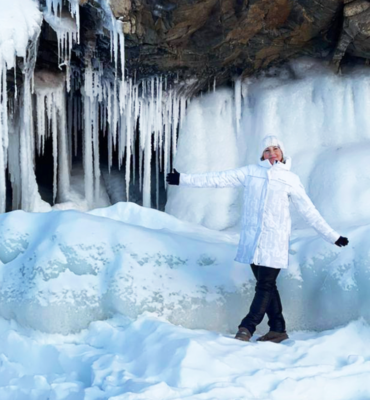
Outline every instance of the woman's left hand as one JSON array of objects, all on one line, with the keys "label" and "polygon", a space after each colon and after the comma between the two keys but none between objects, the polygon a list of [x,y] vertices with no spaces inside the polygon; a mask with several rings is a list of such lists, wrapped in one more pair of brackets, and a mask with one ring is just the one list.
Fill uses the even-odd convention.
[{"label": "woman's left hand", "polygon": [[338,240],[335,242],[335,246],[336,245],[340,247],[342,247],[348,245],[349,241],[348,238],[340,236]]}]

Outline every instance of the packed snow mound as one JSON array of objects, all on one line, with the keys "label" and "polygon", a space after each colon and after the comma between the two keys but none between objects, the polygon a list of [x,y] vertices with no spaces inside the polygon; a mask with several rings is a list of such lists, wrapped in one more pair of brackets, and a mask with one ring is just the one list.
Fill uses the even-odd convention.
[{"label": "packed snow mound", "polygon": [[[212,311],[224,298],[224,292],[235,293],[237,285],[242,285],[245,279],[234,279],[229,276],[236,245],[209,238],[206,234],[196,239],[167,230],[146,228],[74,211],[56,211],[45,214],[30,214],[19,211],[0,216],[0,256],[2,273],[0,295],[0,314],[8,318],[14,318],[21,323],[45,331],[66,333],[84,328],[92,321],[106,318],[117,312],[133,317],[147,310],[167,314],[173,322],[194,327],[203,320],[210,326],[227,325],[226,317],[211,318]],[[157,220],[168,217],[163,213],[157,212]]]},{"label": "packed snow mound", "polygon": [[137,400],[181,400],[243,400],[247,399],[276,400],[316,399],[321,400],[362,400],[370,398],[370,385],[368,377],[370,373],[370,350],[368,343],[370,328],[363,320],[355,321],[339,329],[320,333],[308,332],[290,333],[290,339],[280,344],[251,342],[247,344],[214,332],[187,329],[173,325],[154,315],[146,313],[134,321],[121,316],[116,316],[110,320],[94,322],[81,333],[67,336],[46,334],[23,328],[15,323],[0,319],[0,399],[5,400],[23,399],[80,400],[114,399]]},{"label": "packed snow mound", "polygon": [[[122,203],[107,209],[97,210],[89,214],[73,211],[54,211],[44,214],[34,214],[17,211],[0,215],[0,315],[8,319],[14,319],[22,325],[43,331],[64,333],[75,332],[87,327],[92,321],[105,319],[117,313],[134,318],[146,311],[167,317],[172,323],[191,328],[202,328],[232,333],[247,312],[254,290],[254,282],[249,266],[233,262],[236,253],[237,241],[233,235],[210,231],[202,227],[194,227],[192,235],[191,226],[161,212],[147,209],[128,203]],[[350,238],[350,246],[341,249],[324,241],[312,231],[297,231],[291,243],[291,268],[281,274],[279,282],[289,329],[324,329],[337,326],[362,316],[370,320],[369,271],[369,226],[362,226],[342,232]]]},{"label": "packed snow mound", "polygon": [[216,241],[227,242],[238,245],[239,235],[235,233],[226,233],[208,229],[202,226],[189,223],[176,218],[166,213],[159,212],[156,210],[140,206],[133,203],[120,202],[110,207],[106,207],[90,211],[89,214],[109,218],[118,221],[134,225],[138,225],[147,228],[181,234],[183,236],[187,236],[195,239]]}]

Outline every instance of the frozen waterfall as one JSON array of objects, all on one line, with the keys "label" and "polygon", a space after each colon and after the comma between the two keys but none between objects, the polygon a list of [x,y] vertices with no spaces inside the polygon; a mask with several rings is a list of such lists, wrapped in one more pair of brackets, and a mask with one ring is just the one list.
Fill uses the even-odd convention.
[{"label": "frozen waterfall", "polygon": [[[76,189],[70,186],[75,157],[81,154],[83,159],[84,196],[82,209],[90,209],[98,206],[101,195],[101,141],[105,140],[108,156],[108,171],[114,164],[125,170],[125,199],[129,200],[131,182],[136,182],[138,176],[143,206],[151,207],[153,202],[158,208],[159,172],[163,175],[170,171],[176,148],[178,129],[185,115],[187,99],[178,93],[175,87],[167,82],[167,77],[157,76],[138,81],[134,76],[125,76],[125,44],[121,21],[115,20],[108,4],[105,0],[98,1],[103,15],[101,23],[110,34],[111,64],[107,67],[96,53],[96,44],[92,37],[85,44],[83,75],[73,70],[71,63],[72,49],[81,42],[79,1],[47,0],[45,8],[41,11],[37,1],[27,0],[23,12],[17,0],[16,4],[7,11],[9,19],[17,20],[23,28],[17,42],[12,40],[13,28],[9,26],[2,27],[0,33],[0,89],[2,93],[0,103],[0,166],[0,212],[4,212],[6,207],[6,171],[8,167],[13,190],[12,210],[20,208],[29,211],[48,211],[56,202],[59,208],[81,208],[81,204],[76,204]],[[43,156],[46,141],[52,141],[53,169],[53,192],[51,204],[45,203],[40,197],[35,171],[35,158]],[[55,32],[58,44],[58,54],[56,65],[60,72],[37,68],[37,45],[42,24],[46,24]],[[7,70],[17,66],[16,56],[24,58],[23,87],[20,96],[16,97],[17,92],[8,100]],[[155,165],[156,193],[152,199],[152,169]],[[27,24],[31,25],[33,30],[27,28]]]}]

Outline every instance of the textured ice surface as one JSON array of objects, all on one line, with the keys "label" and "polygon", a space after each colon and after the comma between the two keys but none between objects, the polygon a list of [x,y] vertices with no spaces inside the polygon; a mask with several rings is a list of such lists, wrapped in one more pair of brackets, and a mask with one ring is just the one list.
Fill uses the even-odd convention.
[{"label": "textured ice surface", "polygon": [[[17,320],[20,324],[44,331],[66,333],[79,331],[93,321],[101,320],[118,313],[134,318],[147,310],[164,316],[173,323],[192,328],[202,328],[231,333],[246,313],[255,288],[249,266],[233,263],[238,237],[182,222],[167,214],[128,203],[120,203],[115,206],[87,214],[74,211],[55,211],[45,214],[33,214],[19,211],[0,215],[0,316]],[[325,242],[312,231],[297,231],[292,241],[290,270],[282,272],[279,282],[289,329],[325,329],[337,326],[362,316],[369,319],[370,299],[368,295],[369,279],[368,225],[343,231],[352,239],[349,247],[342,249]]]}]

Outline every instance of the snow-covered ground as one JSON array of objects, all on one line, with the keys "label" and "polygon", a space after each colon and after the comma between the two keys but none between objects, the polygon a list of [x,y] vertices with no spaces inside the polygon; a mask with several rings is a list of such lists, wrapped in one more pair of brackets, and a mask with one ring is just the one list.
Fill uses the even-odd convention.
[{"label": "snow-covered ground", "polygon": [[0,399],[5,400],[139,400],[167,400],[171,399],[224,400],[366,400],[370,398],[370,349],[368,342],[370,335],[370,326],[362,320],[354,321],[343,327],[319,333],[301,331],[292,333],[290,339],[281,344],[251,342],[247,344],[216,332],[201,330],[191,330],[171,324],[162,318],[146,313],[134,321],[119,315],[109,320],[93,322],[87,329],[77,334],[65,336],[34,331],[0,318]]},{"label": "snow-covered ground", "polygon": [[[343,250],[329,245],[311,231],[296,231],[292,243],[290,268],[279,279],[291,339],[280,344],[258,343],[254,340],[268,328],[261,324],[251,344],[232,339],[238,324],[246,312],[253,292],[250,267],[233,263],[238,238],[238,234],[219,232],[181,221],[165,213],[128,203],[119,204],[87,213],[75,211],[55,211],[39,214],[19,211],[0,215],[0,399],[4,400],[197,399],[227,400],[282,399],[364,400],[370,398],[369,295],[368,226],[354,227],[345,232],[354,244]],[[320,330],[334,328],[323,332],[301,331],[308,328]]]}]

